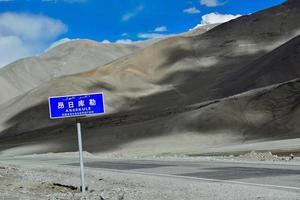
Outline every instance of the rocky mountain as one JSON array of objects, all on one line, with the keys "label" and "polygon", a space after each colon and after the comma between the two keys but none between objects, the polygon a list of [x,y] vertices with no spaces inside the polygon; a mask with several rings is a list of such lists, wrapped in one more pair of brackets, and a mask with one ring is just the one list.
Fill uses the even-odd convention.
[{"label": "rocky mountain", "polygon": [[[74,74],[91,70],[134,52],[142,48],[153,44],[171,36],[142,41],[129,44],[107,43],[100,43],[95,41],[78,39],[69,41],[58,45],[37,56],[21,59],[6,66],[0,69],[0,82],[2,86],[0,88],[0,104],[26,92],[38,86],[42,83],[58,77]],[[218,25],[218,23],[201,27],[182,34],[183,36],[200,35]]]},{"label": "rocky mountain", "polygon": [[105,44],[87,40],[73,40],[57,46],[38,56],[22,59],[12,63],[0,69],[0,104],[10,99],[30,90],[44,82],[56,77],[73,74],[94,69],[95,67],[103,65],[123,56],[130,54],[140,48],[134,45],[114,44]]},{"label": "rocky mountain", "polygon": [[[300,117],[299,103],[300,97],[300,79],[295,79],[290,81],[250,91],[229,97],[188,105],[170,107],[160,110],[146,111],[136,110],[120,112],[99,118],[83,119],[82,124],[84,132],[84,149],[90,152],[103,154],[139,156],[150,155],[157,155],[165,153],[172,154],[189,154],[212,153],[217,148],[221,150],[223,146],[228,150],[238,144],[248,144],[252,142],[273,141],[283,141],[299,137],[300,126],[298,122]],[[65,121],[65,123],[47,128],[29,131],[25,133],[11,137],[1,137],[1,144],[2,154],[7,155],[71,151],[76,151],[77,145],[76,129],[73,121]],[[294,147],[290,144],[282,143],[282,146],[288,146],[284,149],[277,146],[270,147],[266,146],[264,150],[272,150],[276,152],[297,151],[298,146]],[[243,152],[244,148],[240,147],[234,151]],[[39,111],[47,111],[41,105]]]}]

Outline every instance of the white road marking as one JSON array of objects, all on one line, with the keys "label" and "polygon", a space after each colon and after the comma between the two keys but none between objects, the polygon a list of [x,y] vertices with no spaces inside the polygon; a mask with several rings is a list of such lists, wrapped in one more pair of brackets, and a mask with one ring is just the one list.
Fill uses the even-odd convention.
[{"label": "white road marking", "polygon": [[143,172],[124,170],[118,170],[101,168],[97,168],[105,171],[109,171],[121,173],[126,173],[143,175],[154,176],[160,176],[165,177],[187,179],[194,180],[198,180],[205,181],[222,183],[239,184],[244,185],[255,186],[271,188],[277,188],[284,189],[299,190],[300,192],[300,188],[299,187],[285,186],[278,185],[264,184],[254,183],[237,181],[223,180],[217,179],[213,179],[194,177],[185,176],[179,175],[163,174],[155,173]]}]

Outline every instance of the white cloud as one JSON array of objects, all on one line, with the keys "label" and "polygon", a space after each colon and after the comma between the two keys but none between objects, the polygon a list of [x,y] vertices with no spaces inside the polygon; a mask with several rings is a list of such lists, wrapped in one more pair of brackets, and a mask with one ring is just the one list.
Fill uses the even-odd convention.
[{"label": "white cloud", "polygon": [[202,26],[212,24],[224,23],[236,18],[240,17],[241,15],[224,14],[214,13],[210,13],[202,16],[202,20],[200,24],[197,25],[193,28],[189,30],[191,30],[196,29]]},{"label": "white cloud", "polygon": [[114,43],[123,44],[131,44],[134,42],[132,40],[128,39],[120,39],[118,40]]},{"label": "white cloud", "polygon": [[158,26],[160,27],[156,27],[154,30],[154,32],[166,32],[167,31],[167,27],[165,26]]},{"label": "white cloud", "polygon": [[112,42],[109,40],[106,39],[104,40],[100,43],[108,44],[112,44],[110,43],[117,44],[132,44],[136,41],[132,41],[131,39],[119,39],[114,42]]},{"label": "white cloud", "polygon": [[208,7],[214,7],[224,5],[225,3],[224,1],[216,0],[200,0],[201,5],[204,5]]},{"label": "white cloud", "polygon": [[6,13],[0,14],[0,39],[1,43],[0,48],[0,67],[9,63],[19,58],[36,54],[40,52],[61,34],[65,33],[67,30],[67,26],[60,21],[41,15],[35,15],[20,13],[14,13],[8,12]]},{"label": "white cloud", "polygon": [[202,17],[202,21],[201,23],[205,25],[209,24],[224,23],[233,19],[240,17],[241,15],[224,14],[214,13],[209,13],[211,14],[207,14],[203,16]]},{"label": "white cloud", "polygon": [[50,40],[54,38],[58,35],[67,31],[67,28],[61,21],[52,19],[41,15],[17,14],[19,13],[5,13],[0,15],[0,35],[15,35],[19,37],[24,40],[29,40],[33,41],[42,40]]},{"label": "white cloud", "polygon": [[29,56],[31,53],[30,49],[28,49],[21,39],[19,37],[13,36],[0,36],[0,68],[5,65],[18,58],[26,56]]},{"label": "white cloud", "polygon": [[184,9],[183,12],[185,13],[192,14],[196,14],[200,13],[200,10],[195,7],[189,7],[191,8]]},{"label": "white cloud", "polygon": [[53,48],[60,45],[73,40],[78,40],[76,39],[63,38],[61,39],[57,41],[56,41],[50,45],[49,49]]},{"label": "white cloud", "polygon": [[143,5],[139,5],[139,6],[135,8],[136,9],[123,15],[121,19],[123,21],[128,21],[133,18],[137,15],[144,10],[144,6]]},{"label": "white cloud", "polygon": [[101,43],[107,44],[112,43],[108,40],[103,40]]},{"label": "white cloud", "polygon": [[139,38],[146,39],[152,39],[165,37],[168,35],[156,33],[140,33],[137,35]]}]

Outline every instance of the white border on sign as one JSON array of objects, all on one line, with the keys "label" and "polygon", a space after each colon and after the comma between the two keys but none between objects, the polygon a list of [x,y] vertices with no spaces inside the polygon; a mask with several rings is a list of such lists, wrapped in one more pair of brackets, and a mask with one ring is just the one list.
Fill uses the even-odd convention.
[{"label": "white border on sign", "polygon": [[[105,114],[105,96],[103,92],[98,92],[100,93],[95,93],[79,94],[68,95],[60,96],[54,96],[48,97],[48,103],[50,119],[56,119],[71,118],[84,117],[88,115],[89,116],[96,116]],[[103,113],[99,114],[89,114],[73,116],[57,117],[52,117],[51,114],[51,108],[50,99],[53,98],[68,97],[79,96],[94,95],[96,94],[100,94],[102,95],[103,105]]]}]

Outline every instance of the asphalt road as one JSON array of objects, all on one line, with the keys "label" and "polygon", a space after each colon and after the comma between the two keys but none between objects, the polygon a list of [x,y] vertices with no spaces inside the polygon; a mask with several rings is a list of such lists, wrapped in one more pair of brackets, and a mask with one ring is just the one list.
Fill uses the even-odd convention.
[{"label": "asphalt road", "polygon": [[[280,163],[276,162],[253,162],[209,161],[205,160],[197,161],[173,161],[151,160],[103,160],[96,158],[85,158],[85,164],[86,171],[93,169],[116,171],[122,173],[134,173],[158,176],[166,176],[210,182],[215,182],[239,184],[252,185],[263,187],[275,188],[281,190],[295,191],[300,193],[300,163],[298,162],[293,163],[285,162]],[[37,165],[66,166],[70,166],[74,167],[79,165],[77,157],[68,158],[54,157],[42,157],[36,156],[34,157],[6,158],[1,158],[0,161],[6,163],[35,166]]]},{"label": "asphalt road", "polygon": [[[274,187],[278,189],[289,190],[295,190],[300,192],[300,165],[280,164],[247,163],[235,162],[223,162],[201,161],[193,162],[195,161],[174,161],[130,160],[125,160],[123,161],[100,161],[86,162],[84,167],[91,168],[96,168],[108,170],[117,170],[126,173],[140,173],[163,176],[175,176],[181,178],[191,178],[206,181],[213,181],[234,183],[241,184],[251,184],[266,187]],[[77,166],[79,163],[71,163],[67,165]]]}]

